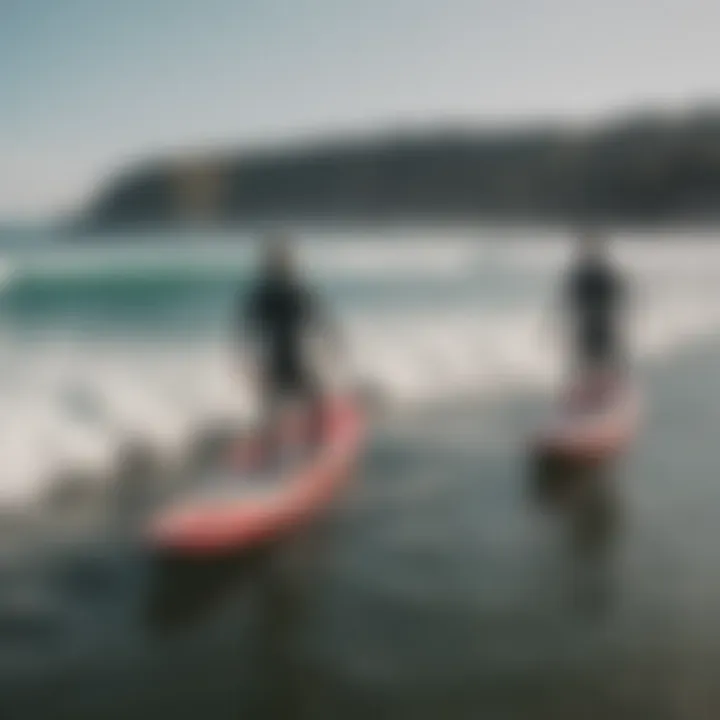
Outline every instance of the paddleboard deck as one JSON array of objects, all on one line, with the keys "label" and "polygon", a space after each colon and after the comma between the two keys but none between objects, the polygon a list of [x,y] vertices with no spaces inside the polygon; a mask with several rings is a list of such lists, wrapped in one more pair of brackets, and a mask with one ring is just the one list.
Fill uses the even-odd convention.
[{"label": "paddleboard deck", "polygon": [[570,462],[601,462],[616,457],[629,446],[636,434],[640,418],[640,400],[637,388],[626,381],[619,380],[598,389],[593,383],[581,383],[573,387],[562,396],[554,413],[534,439],[533,445],[537,455],[547,459],[564,460]]},{"label": "paddleboard deck", "polygon": [[[233,453],[233,465],[201,488],[161,509],[149,522],[148,541],[157,549],[195,555],[240,550],[277,539],[308,521],[330,503],[348,479],[360,453],[363,426],[358,408],[348,399],[334,399],[325,406],[322,438],[318,448],[312,452],[304,452],[292,462],[283,462],[280,467],[276,464],[257,463],[257,452],[251,464],[238,468],[238,457],[249,458],[248,452]],[[243,448],[253,447],[245,443]]]}]

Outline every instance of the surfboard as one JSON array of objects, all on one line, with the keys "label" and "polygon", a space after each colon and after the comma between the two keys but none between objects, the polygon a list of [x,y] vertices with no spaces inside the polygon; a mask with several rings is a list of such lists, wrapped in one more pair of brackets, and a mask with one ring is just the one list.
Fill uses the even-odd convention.
[{"label": "surfboard", "polygon": [[562,396],[554,412],[534,439],[533,445],[536,455],[541,459],[579,463],[603,462],[615,458],[629,447],[637,433],[640,420],[640,398],[637,388],[626,380],[618,380],[599,388],[591,379],[581,382],[568,389]]},{"label": "surfboard", "polygon": [[258,470],[257,453],[252,452],[253,444],[243,444],[240,450],[249,448],[251,452],[235,452],[232,465],[222,480],[174,502],[163,508],[151,519],[147,532],[149,542],[154,548],[183,554],[200,555],[242,550],[278,539],[310,521],[329,505],[349,479],[360,455],[363,435],[363,423],[359,409],[350,399],[333,399],[325,405],[322,439],[318,449],[281,468],[270,470]]}]

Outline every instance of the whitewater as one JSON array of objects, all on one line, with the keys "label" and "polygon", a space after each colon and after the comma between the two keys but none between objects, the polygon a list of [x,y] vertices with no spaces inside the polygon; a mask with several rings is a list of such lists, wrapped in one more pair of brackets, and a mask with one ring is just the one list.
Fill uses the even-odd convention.
[{"label": "whitewater", "polygon": [[[252,384],[231,342],[235,308],[253,278],[257,247],[252,237],[229,233],[59,239],[49,233],[22,243],[0,236],[0,370],[0,507],[26,507],[51,493],[55,484],[73,476],[98,484],[111,482],[127,445],[140,444],[168,471],[187,466],[198,440],[208,428],[245,426],[253,421],[257,410]],[[391,412],[408,412],[440,402],[494,400],[522,392],[548,392],[558,384],[562,371],[562,341],[553,322],[559,279],[573,249],[568,237],[557,232],[482,228],[444,230],[412,229],[297,234],[302,267],[336,315],[346,337],[347,359],[332,368],[333,382],[362,384]],[[631,338],[640,369],[720,333],[720,246],[710,233],[620,234],[612,249],[632,285]]]}]

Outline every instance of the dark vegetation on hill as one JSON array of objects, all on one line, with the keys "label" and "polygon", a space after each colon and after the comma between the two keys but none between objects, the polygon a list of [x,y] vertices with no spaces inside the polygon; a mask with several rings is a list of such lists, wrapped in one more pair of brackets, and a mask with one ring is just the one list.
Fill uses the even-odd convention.
[{"label": "dark vegetation on hill", "polygon": [[647,113],[594,128],[543,127],[509,131],[441,131],[401,134],[363,140],[330,141],[275,150],[216,153],[202,157],[169,158],[132,167],[103,186],[86,211],[85,225],[95,228],[127,228],[193,222],[225,224],[268,221],[337,221],[341,222],[518,220],[575,221],[590,218],[634,222],[694,221],[710,223],[720,219],[720,111],[708,110],[677,116]]}]

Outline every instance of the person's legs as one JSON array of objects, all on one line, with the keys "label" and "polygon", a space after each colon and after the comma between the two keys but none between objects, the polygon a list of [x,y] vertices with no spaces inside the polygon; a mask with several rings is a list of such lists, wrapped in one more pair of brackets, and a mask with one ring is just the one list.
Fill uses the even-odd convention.
[{"label": "person's legs", "polygon": [[624,363],[622,353],[611,329],[606,327],[600,327],[592,330],[585,339],[581,352],[583,369],[592,403],[600,403],[611,399],[621,380]]},{"label": "person's legs", "polygon": [[263,464],[269,466],[274,464],[280,452],[281,439],[281,430],[280,426],[282,413],[282,408],[285,398],[285,390],[276,377],[269,376],[264,379],[261,400],[261,411],[259,439]]},{"label": "person's legs", "polygon": [[[298,429],[302,445],[312,451],[321,443],[324,430],[326,412],[324,396],[321,383],[314,373],[300,363],[291,363],[287,362],[276,368],[276,372],[269,374],[263,388],[263,418],[262,441],[266,449],[266,454],[274,458],[278,456],[288,438],[294,446]],[[299,418],[293,407],[291,416],[285,415],[285,406],[290,399],[297,407]]]},{"label": "person's legs", "polygon": [[314,450],[321,444],[325,430],[326,414],[325,398],[319,380],[312,378],[308,380],[307,391],[307,402],[309,419],[308,436],[308,445],[310,450]]},{"label": "person's legs", "polygon": [[324,430],[325,414],[325,403],[320,383],[312,373],[306,371],[298,374],[295,378],[294,389],[299,402],[303,420],[303,441],[307,449],[311,451],[317,448],[321,443]]},{"label": "person's legs", "polygon": [[603,338],[596,328],[586,326],[576,335],[573,353],[573,377],[571,385],[570,406],[574,409],[580,411],[591,409],[597,404],[600,390],[599,385],[599,379],[602,374],[604,347]]}]

